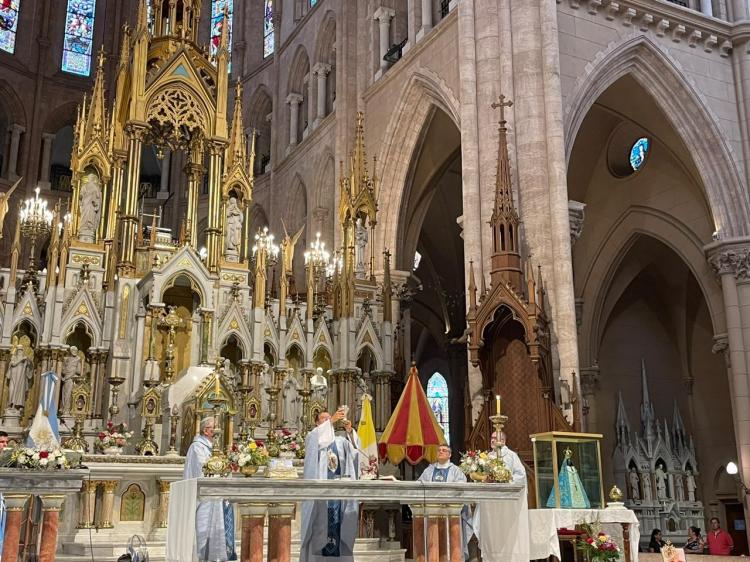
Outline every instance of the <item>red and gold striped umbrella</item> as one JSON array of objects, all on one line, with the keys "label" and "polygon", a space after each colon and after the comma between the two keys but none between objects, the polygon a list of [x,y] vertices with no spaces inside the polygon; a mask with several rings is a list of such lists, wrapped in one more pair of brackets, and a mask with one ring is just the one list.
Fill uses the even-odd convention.
[{"label": "red and gold striped umbrella", "polygon": [[395,409],[379,441],[378,449],[381,459],[387,459],[393,464],[397,464],[405,459],[410,463],[415,465],[424,459],[431,463],[436,461],[439,446],[446,444],[443,432],[435,417],[419,379],[416,366],[412,364],[406,385]]}]

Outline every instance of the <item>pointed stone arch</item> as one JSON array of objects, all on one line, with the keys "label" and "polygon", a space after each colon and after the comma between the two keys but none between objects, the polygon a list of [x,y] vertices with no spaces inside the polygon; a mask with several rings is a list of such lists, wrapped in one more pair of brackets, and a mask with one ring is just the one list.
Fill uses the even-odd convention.
[{"label": "pointed stone arch", "polygon": [[20,98],[12,86],[6,80],[0,80],[0,105],[7,113],[9,123],[14,123],[25,127],[27,124],[26,112]]},{"label": "pointed stone arch", "polygon": [[[380,215],[383,227],[376,236],[376,255],[380,255],[387,248],[393,249],[397,247],[401,203],[407,190],[408,178],[414,154],[420,143],[424,127],[436,107],[444,111],[460,131],[460,104],[458,98],[443,79],[428,69],[418,66],[411,75],[403,89],[398,102],[383,136],[384,141],[378,157],[378,161],[390,163],[381,172],[381,182],[379,198]],[[398,262],[398,256],[394,256],[394,262]]]},{"label": "pointed stone arch", "polygon": [[[645,207],[636,206],[628,209],[615,221],[607,234],[602,239],[588,269],[582,272],[576,287],[576,297],[581,298],[586,305],[582,311],[579,347],[582,364],[593,365],[598,357],[598,350],[606,325],[603,310],[610,288],[622,262],[637,238],[644,235],[654,238],[668,247],[685,263],[697,281],[708,307],[713,325],[714,335],[726,332],[726,321],[721,288],[716,284],[714,275],[705,259],[701,241],[688,227],[672,217],[660,211]],[[607,253],[611,259],[601,259]]]},{"label": "pointed stone arch", "polygon": [[750,231],[750,198],[730,147],[705,99],[674,58],[645,35],[637,35],[600,53],[588,68],[588,72],[579,82],[565,113],[566,157],[569,161],[576,137],[585,117],[595,102],[606,89],[625,75],[631,75],[655,101],[669,122],[685,144],[699,174],[716,229],[726,237],[746,236]]},{"label": "pointed stone arch", "polygon": [[320,26],[316,40],[316,44],[314,54],[314,62],[321,63],[335,65],[336,27],[336,19],[335,14],[331,9],[325,14]]},{"label": "pointed stone arch", "polygon": [[247,122],[250,128],[256,132],[256,147],[255,174],[260,175],[264,173],[267,165],[270,161],[271,153],[271,134],[272,124],[271,117],[273,114],[273,99],[269,90],[266,85],[260,84],[255,90],[249,99],[248,108],[248,117]]}]

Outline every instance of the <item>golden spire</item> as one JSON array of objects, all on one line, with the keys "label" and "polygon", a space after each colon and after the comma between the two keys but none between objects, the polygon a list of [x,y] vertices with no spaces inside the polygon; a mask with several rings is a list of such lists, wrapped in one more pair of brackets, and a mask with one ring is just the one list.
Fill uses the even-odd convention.
[{"label": "golden spire", "polygon": [[148,0],[140,0],[138,7],[138,12],[136,22],[136,35],[139,35],[144,32],[148,32]]},{"label": "golden spire", "polygon": [[238,79],[236,87],[234,109],[230,133],[230,142],[226,152],[226,169],[231,170],[237,163],[241,164],[246,170],[247,150],[242,113],[242,87]]},{"label": "golden spire", "polygon": [[94,86],[91,99],[91,104],[88,113],[84,114],[85,124],[85,132],[81,147],[85,146],[94,138],[100,135],[104,128],[106,121],[106,114],[104,90],[104,65],[106,58],[103,48],[99,52],[97,58],[98,63]]}]

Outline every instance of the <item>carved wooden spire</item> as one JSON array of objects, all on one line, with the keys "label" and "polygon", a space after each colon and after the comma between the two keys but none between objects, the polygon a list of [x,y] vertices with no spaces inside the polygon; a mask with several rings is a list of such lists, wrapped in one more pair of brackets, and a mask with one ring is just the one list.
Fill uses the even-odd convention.
[{"label": "carved wooden spire", "polygon": [[499,283],[509,283],[518,291],[522,291],[522,273],[519,249],[518,227],[520,222],[519,217],[514,205],[507,138],[507,122],[505,118],[505,109],[512,106],[513,102],[501,95],[498,102],[492,104],[492,109],[500,109],[498,159],[495,195],[495,204],[490,222],[493,232],[493,254],[491,260],[491,281],[493,286]]}]

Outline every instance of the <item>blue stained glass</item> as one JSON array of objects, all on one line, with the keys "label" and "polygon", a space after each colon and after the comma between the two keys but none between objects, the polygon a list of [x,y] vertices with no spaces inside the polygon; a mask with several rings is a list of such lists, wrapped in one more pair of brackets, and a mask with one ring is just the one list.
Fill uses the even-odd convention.
[{"label": "blue stained glass", "polygon": [[639,139],[632,145],[629,156],[630,165],[634,171],[640,170],[647,156],[650,145],[650,141],[646,136]]},{"label": "blue stained glass", "polygon": [[63,51],[62,70],[66,72],[87,76],[90,74],[91,58],[93,47],[93,34],[96,6],[96,0],[68,0],[67,15],[66,20]]},{"label": "blue stained glass", "polygon": [[[217,56],[220,44],[225,6],[227,8],[229,29],[229,54],[231,60],[232,31],[233,11],[233,0],[212,0],[211,23],[211,29],[210,52],[212,56]],[[231,62],[230,64],[230,72],[231,70]]]},{"label": "blue stained glass", "polygon": [[310,7],[314,7],[318,2],[318,0],[310,0]]},{"label": "blue stained glass", "polygon": [[446,441],[450,444],[449,425],[450,421],[448,399],[448,388],[446,379],[439,373],[437,372],[432,375],[428,381],[426,394],[432,410],[438,422],[442,428]]},{"label": "blue stained glass", "polygon": [[273,14],[273,0],[265,0],[264,19],[264,47],[263,56],[267,57],[274,53],[275,49]]},{"label": "blue stained glass", "polygon": [[0,0],[0,50],[13,54],[15,49],[15,45],[18,21],[19,8],[20,0]]}]

